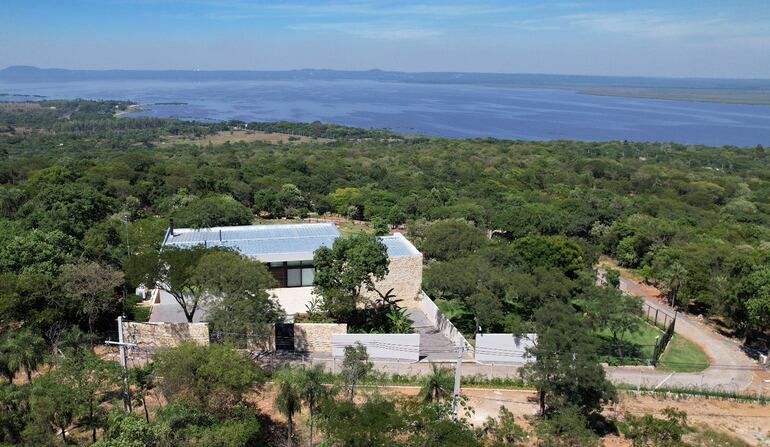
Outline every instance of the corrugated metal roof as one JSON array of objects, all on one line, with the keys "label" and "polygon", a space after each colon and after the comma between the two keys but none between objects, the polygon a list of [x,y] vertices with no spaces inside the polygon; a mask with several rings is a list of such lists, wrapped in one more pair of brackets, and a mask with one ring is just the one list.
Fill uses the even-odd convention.
[{"label": "corrugated metal roof", "polygon": [[380,237],[380,240],[384,243],[387,248],[388,255],[391,257],[398,256],[413,256],[420,255],[420,253],[401,233],[396,233],[393,235]]},{"label": "corrugated metal roof", "polygon": [[[175,229],[173,235],[169,235],[165,244],[178,247],[188,247],[196,245],[204,245],[208,247],[230,247],[248,256],[252,256],[263,262],[272,262],[312,260],[314,251],[322,246],[331,247],[334,241],[340,234],[334,223],[304,223],[302,224],[279,224],[221,227],[198,229]],[[412,256],[420,254],[413,245],[400,234],[380,238],[386,246],[389,256]]]},{"label": "corrugated metal roof", "polygon": [[341,235],[333,223],[304,223],[302,224],[280,224],[222,227],[199,229],[175,229],[173,235],[169,235],[166,245],[181,247],[187,247],[195,245],[204,245],[210,247],[231,247],[248,256],[252,256],[264,262],[272,262],[298,260],[310,260],[315,250],[322,246],[331,246],[333,241]]}]

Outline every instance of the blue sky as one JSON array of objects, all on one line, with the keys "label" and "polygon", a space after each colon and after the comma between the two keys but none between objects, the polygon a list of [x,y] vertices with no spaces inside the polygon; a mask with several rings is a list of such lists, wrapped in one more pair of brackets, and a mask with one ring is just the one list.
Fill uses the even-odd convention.
[{"label": "blue sky", "polygon": [[743,77],[770,78],[770,0],[642,0],[568,1],[464,0],[442,1],[423,0],[378,2],[363,0],[312,1],[302,0],[263,1],[255,0],[3,0],[0,15],[0,67],[11,65],[75,68],[171,69],[289,69],[297,68],[380,69],[414,71],[457,71],[662,76]]}]

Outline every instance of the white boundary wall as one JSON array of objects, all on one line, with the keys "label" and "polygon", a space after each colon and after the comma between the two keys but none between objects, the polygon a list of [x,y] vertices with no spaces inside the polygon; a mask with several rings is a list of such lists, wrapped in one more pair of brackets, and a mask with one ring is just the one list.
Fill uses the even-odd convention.
[{"label": "white boundary wall", "polygon": [[469,344],[462,334],[451,322],[436,305],[430,297],[423,291],[421,291],[421,298],[418,307],[427,317],[431,324],[440,331],[443,335],[449,339],[457,346],[464,345],[473,351],[473,346]]},{"label": "white boundary wall", "polygon": [[536,334],[523,334],[517,337],[513,334],[476,334],[475,358],[478,362],[495,364],[496,363],[523,364],[527,363],[533,359],[526,357],[526,349],[534,346],[537,338]]},{"label": "white boundary wall", "polygon": [[332,337],[332,356],[338,358],[344,357],[344,348],[359,343],[366,347],[368,355],[372,359],[391,359],[415,361],[419,361],[420,349],[420,334],[334,334]]}]

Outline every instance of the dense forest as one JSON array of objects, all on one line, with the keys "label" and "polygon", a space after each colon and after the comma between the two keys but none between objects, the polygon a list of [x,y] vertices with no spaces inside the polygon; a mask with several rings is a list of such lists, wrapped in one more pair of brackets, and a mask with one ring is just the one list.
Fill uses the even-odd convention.
[{"label": "dense forest", "polygon": [[[762,335],[770,322],[770,271],[767,266],[770,249],[770,151],[763,148],[716,148],[653,143],[552,141],[548,142],[430,139],[319,124],[225,122],[210,124],[154,119],[113,118],[113,111],[129,106],[123,102],[51,101],[31,110],[0,109],[0,124],[10,130],[0,140],[0,249],[3,274],[13,277],[3,283],[38,286],[52,281],[25,281],[27,275],[57,275],[65,263],[79,257],[121,267],[129,244],[133,252],[159,243],[166,218],[173,215],[180,226],[250,223],[256,214],[275,218],[328,213],[404,226],[430,260],[425,275],[425,290],[461,315],[483,314],[472,309],[483,305],[506,314],[508,322],[526,321],[546,296],[578,294],[580,274],[604,253],[660,286],[673,304],[716,320],[750,340]],[[258,142],[203,146],[168,136],[199,136],[238,127],[336,139],[332,142],[276,145]],[[522,249],[560,251],[569,259],[521,261]],[[127,240],[122,219],[128,220]]]},{"label": "dense forest", "polygon": [[[259,219],[291,219],[326,213],[406,232],[426,257],[423,287],[463,332],[545,332],[538,357],[557,356],[556,364],[573,363],[583,383],[568,380],[541,395],[541,412],[560,407],[549,425],[535,427],[544,440],[574,432],[585,438],[554,445],[592,445],[595,434],[581,431],[616,394],[599,367],[593,331],[618,294],[596,285],[595,265],[607,255],[660,287],[672,305],[708,318],[751,344],[761,346],[770,324],[770,149],[722,148],[656,143],[547,141],[458,140],[397,135],[385,130],[355,129],[319,123],[248,123],[233,121],[210,124],[160,119],[118,117],[131,103],[78,100],[0,105],[0,373],[9,379],[0,396],[7,419],[2,420],[1,440],[34,444],[78,419],[96,436],[97,428],[117,441],[133,430],[146,430],[147,445],[257,445],[265,439],[250,430],[259,415],[244,409],[243,393],[265,382],[263,374],[218,345],[199,351],[190,346],[158,354],[153,364],[179,381],[164,380],[162,393],[171,405],[159,412],[156,426],[140,428],[141,420],[96,413],[98,389],[119,396],[117,372],[84,347],[113,336],[116,315],[135,316],[131,291],[138,283],[127,266],[158,250],[170,216],[178,227],[249,224]],[[392,445],[407,432],[414,436],[402,445],[514,445],[526,436],[512,421],[495,421],[483,435],[464,425],[441,425],[449,413],[446,403],[433,394],[428,409],[376,398],[358,406],[344,399],[326,403],[319,422],[333,445],[355,445],[367,417],[383,413],[383,432],[368,432],[377,445]],[[229,142],[220,145],[200,144],[200,137],[237,131],[283,132],[312,138],[309,143]],[[286,370],[273,377],[294,400],[275,404],[293,415],[301,404],[299,383],[307,384],[309,371]],[[44,352],[58,353],[55,369],[34,381],[46,392],[39,397],[9,383],[23,370],[31,383],[33,370],[46,362]],[[536,364],[524,375],[542,391],[556,381]],[[188,384],[222,381],[223,403],[209,389],[188,390]],[[204,368],[206,362],[233,364],[233,375],[219,377]],[[78,408],[67,408],[68,383],[84,388]],[[351,352],[351,374],[368,369],[366,356]],[[249,442],[206,443],[226,432],[244,437]],[[133,380],[138,390],[154,375],[137,371]],[[671,412],[669,426],[684,427],[682,415]],[[29,420],[29,406],[44,422]],[[434,379],[444,381],[447,372],[435,370]],[[172,432],[175,423],[191,431]],[[403,425],[412,418],[424,425]]]}]

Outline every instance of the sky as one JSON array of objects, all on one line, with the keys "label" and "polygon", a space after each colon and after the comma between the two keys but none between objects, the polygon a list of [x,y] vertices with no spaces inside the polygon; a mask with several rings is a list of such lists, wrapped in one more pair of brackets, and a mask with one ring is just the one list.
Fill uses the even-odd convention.
[{"label": "sky", "polygon": [[441,71],[696,77],[770,78],[770,0],[610,0],[578,1],[519,0],[379,1],[359,0],[314,1],[304,0],[3,0],[0,15],[0,68],[13,65],[87,69],[186,69],[219,70],[232,69],[271,70],[315,68],[360,70]]}]

